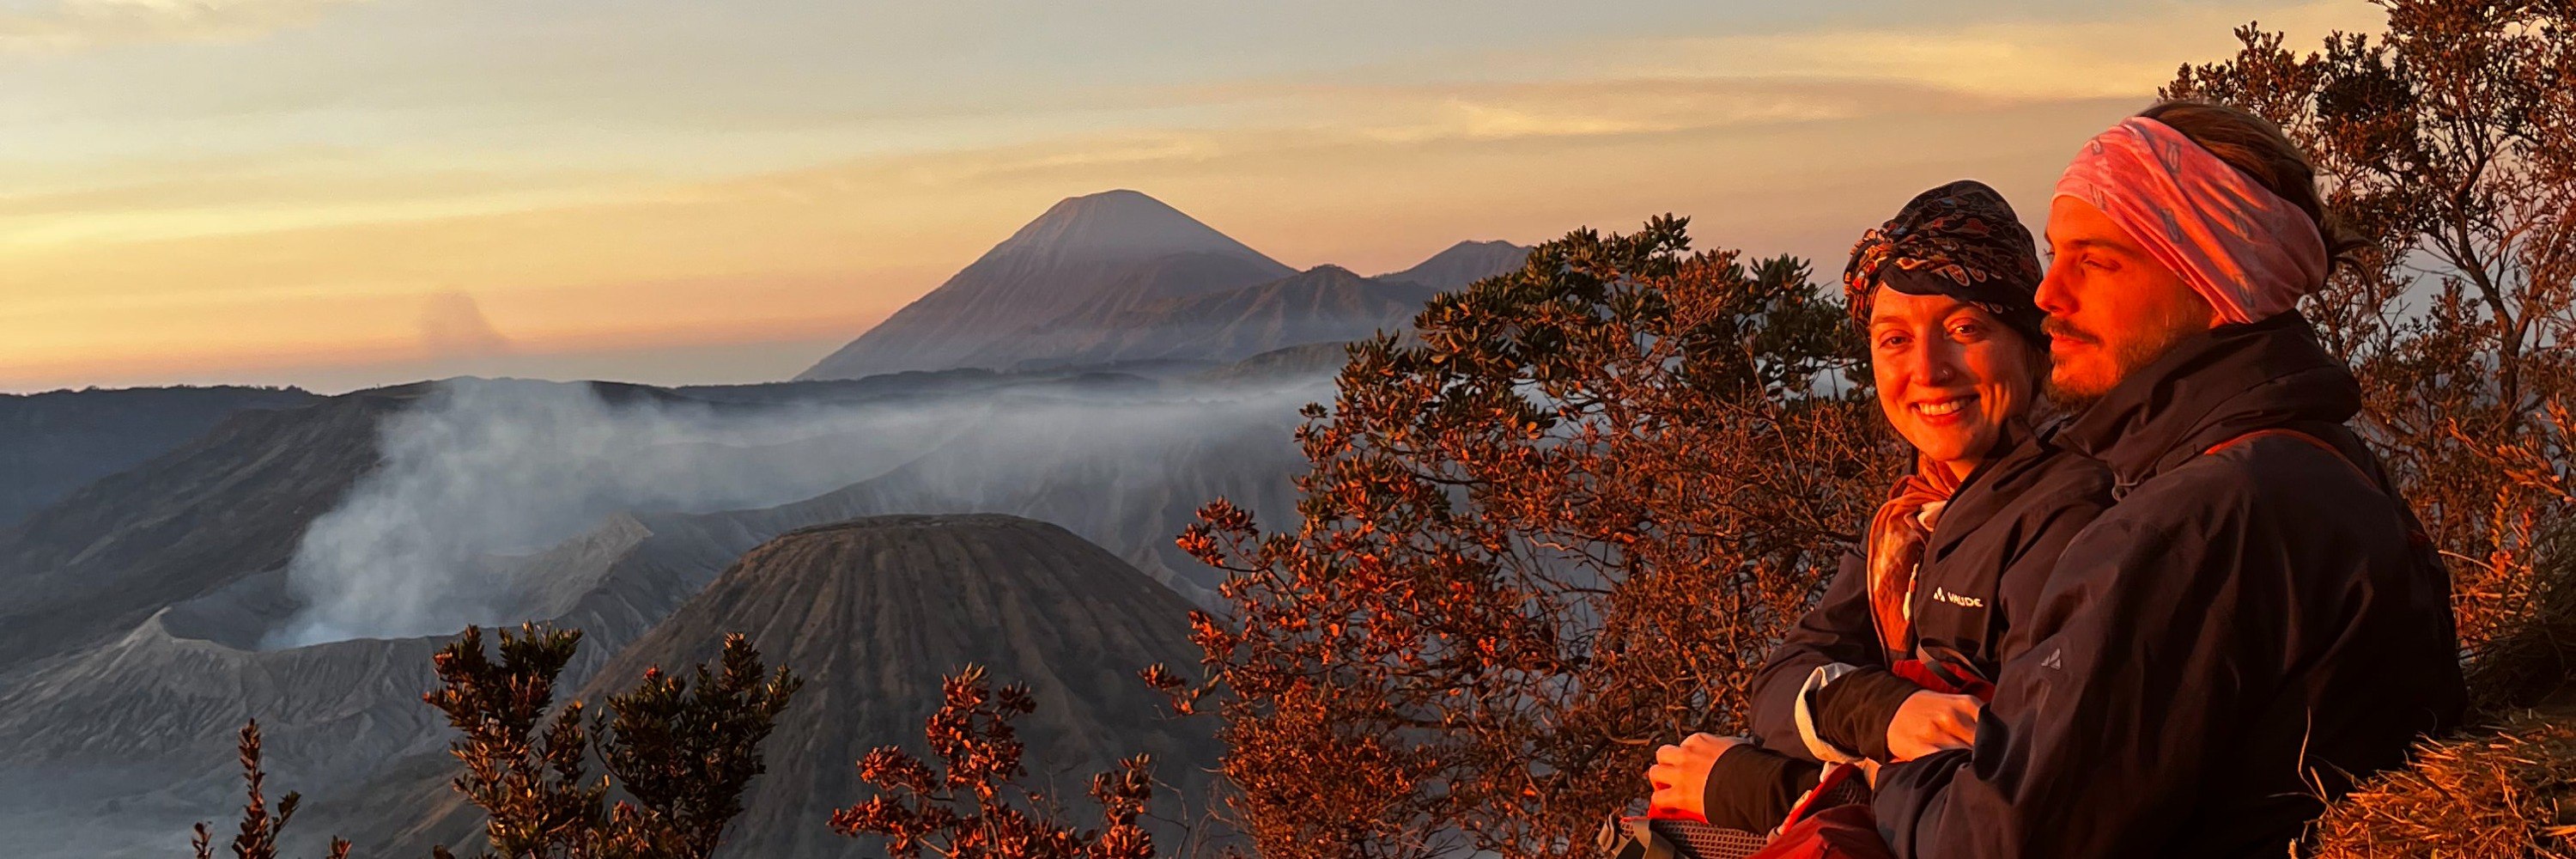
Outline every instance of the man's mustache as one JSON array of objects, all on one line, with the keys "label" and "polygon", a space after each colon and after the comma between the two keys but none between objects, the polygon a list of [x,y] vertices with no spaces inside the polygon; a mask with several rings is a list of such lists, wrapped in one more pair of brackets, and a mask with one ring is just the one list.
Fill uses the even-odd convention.
[{"label": "man's mustache", "polygon": [[2083,330],[2058,317],[2052,316],[2043,320],[2043,331],[2051,337],[2081,342],[2098,343],[2099,337]]}]

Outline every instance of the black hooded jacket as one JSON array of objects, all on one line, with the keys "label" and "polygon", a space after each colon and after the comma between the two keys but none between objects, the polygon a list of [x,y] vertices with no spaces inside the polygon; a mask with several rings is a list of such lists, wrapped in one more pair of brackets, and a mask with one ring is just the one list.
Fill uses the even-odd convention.
[{"label": "black hooded jacket", "polygon": [[1814,695],[1811,708],[1819,738],[1856,755],[1886,760],[1885,730],[1900,703],[1922,688],[1887,671],[1893,660],[1931,652],[1976,677],[1989,678],[2031,639],[2020,631],[2064,545],[2110,504],[2110,478],[2097,462],[2061,449],[2046,429],[2003,441],[2004,451],[1968,476],[1949,501],[1928,538],[1912,591],[1911,614],[1918,645],[1916,653],[1892,653],[1879,644],[1867,593],[1868,572],[1858,553],[1846,554],[1822,601],[1798,620],[1753,679],[1750,721],[1759,746],[1722,755],[1709,776],[1703,802],[1713,824],[1757,832],[1775,827],[1800,794],[1815,783],[1818,767],[1792,715],[1809,674],[1837,662],[1857,668]]},{"label": "black hooded jacket", "polygon": [[[2095,461],[2062,450],[2045,430],[2014,441],[2003,454],[1972,473],[1952,496],[1928,538],[1911,599],[1914,630],[1922,649],[1956,653],[1978,676],[1993,678],[2003,661],[2028,644],[2013,635],[2019,619],[2031,612],[2062,547],[2109,505],[2110,477]],[[1758,671],[1752,689],[1751,726],[1764,748],[1811,761],[1792,716],[1796,696],[1813,669],[1835,662],[1876,670],[1835,682],[1854,694],[1841,697],[1846,707],[1816,701],[1819,734],[1848,750],[1883,758],[1884,732],[1897,704],[1919,686],[1883,673],[1893,659],[1915,655],[1888,652],[1878,642],[1869,604],[1866,567],[1857,553],[1849,553],[1820,604],[1801,618]],[[1881,685],[1896,689],[1892,697],[1864,688]]]},{"label": "black hooded jacket", "polygon": [[[2226,326],[2177,344],[2078,417],[2057,440],[2111,468],[2116,504],[2070,541],[2038,600],[2029,647],[2007,659],[1973,747],[1884,767],[1873,803],[1881,830],[1900,856],[1945,859],[1977,857],[2277,856],[2302,839],[2306,824],[2355,777],[2399,765],[2416,736],[2455,725],[2465,705],[2447,579],[2404,504],[2389,494],[2383,469],[2343,422],[2359,411],[2358,386],[2344,366],[2318,346],[2305,320],[2289,313],[2263,322]],[[2290,428],[2331,444],[2339,453],[2281,435],[2236,442],[2254,430]]]}]

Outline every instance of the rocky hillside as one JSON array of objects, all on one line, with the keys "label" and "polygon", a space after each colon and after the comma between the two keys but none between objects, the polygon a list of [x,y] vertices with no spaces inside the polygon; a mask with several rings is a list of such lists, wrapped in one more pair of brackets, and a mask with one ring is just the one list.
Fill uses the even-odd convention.
[{"label": "rocky hillside", "polygon": [[93,482],[0,533],[0,584],[11,596],[0,602],[0,670],[125,633],[160,608],[285,563],[311,519],[329,509],[375,461],[375,422],[419,392],[405,388],[346,395],[300,409],[239,411],[203,436],[130,470]]},{"label": "rocky hillside", "polygon": [[8,526],[94,480],[131,468],[182,445],[242,410],[290,408],[314,403],[322,398],[297,389],[225,386],[62,391],[28,395],[0,395],[0,474],[10,478],[0,481],[0,527]]},{"label": "rocky hillside", "polygon": [[[258,649],[263,633],[298,608],[283,586],[283,571],[269,570],[155,611],[111,641],[21,666],[0,682],[0,781],[49,784],[45,791],[0,791],[0,829],[25,837],[13,855],[45,859],[164,856],[182,843],[187,825],[237,802],[239,773],[228,764],[232,735],[246,719],[259,719],[269,740],[268,766],[275,779],[317,797],[338,797],[383,774],[388,763],[442,757],[447,725],[419,699],[433,682],[428,659],[446,637],[364,638],[276,650]],[[730,555],[682,526],[662,540],[641,520],[621,516],[556,548],[525,557],[491,559],[531,583],[528,616],[585,629],[607,643],[632,640],[692,595]],[[592,653],[568,672],[587,677],[606,657]],[[77,780],[47,781],[60,773],[79,774]]]},{"label": "rocky hillside", "polygon": [[[1032,783],[1078,796],[1089,775],[1136,751],[1155,754],[1158,779],[1175,785],[1157,814],[1188,820],[1185,799],[1204,801],[1217,748],[1204,722],[1168,720],[1135,671],[1156,661],[1188,662],[1196,650],[1184,637],[1187,604],[1101,548],[1047,523],[1000,515],[866,517],[794,530],[754,548],[653,630],[620,651],[585,687],[580,697],[596,702],[632,683],[647,667],[693,665],[715,657],[724,633],[744,632],[769,660],[793,666],[807,682],[764,747],[770,769],[754,784],[719,856],[810,859],[877,855],[878,845],[837,837],[824,825],[832,809],[863,797],[854,763],[874,746],[899,743],[922,755],[922,720],[938,705],[941,676],[965,664],[984,664],[998,681],[1029,684],[1041,706],[1019,722]],[[367,804],[388,812],[436,808],[431,818],[362,833],[362,843],[381,845],[388,855],[418,855],[431,844],[472,838],[480,818],[452,798],[437,767],[417,763],[379,786]]]},{"label": "rocky hillside", "polygon": [[[430,685],[427,657],[446,636],[360,638],[281,648],[270,637],[306,609],[287,573],[300,536],[383,460],[382,421],[433,402],[421,385],[336,397],[304,409],[244,412],[217,430],[145,465],[100,481],[30,518],[36,527],[0,532],[0,567],[20,596],[0,603],[9,660],[0,666],[0,828],[45,846],[16,854],[38,859],[155,856],[180,848],[188,823],[221,814],[238,790],[229,744],[242,719],[258,718],[268,734],[275,782],[308,793],[309,836],[335,830],[381,844],[431,836],[420,810],[447,799],[446,727],[418,698]],[[751,549],[795,529],[888,513],[1012,514],[1048,520],[1051,533],[1080,535],[1085,570],[1107,557],[1122,584],[1096,593],[1177,616],[1211,579],[1172,547],[1172,538],[1206,499],[1225,496],[1285,516],[1298,458],[1288,436],[1303,387],[1273,395],[1089,372],[1006,374],[964,371],[857,382],[796,383],[673,391],[624,385],[591,388],[607,404],[672,403],[745,421],[810,418],[815,408],[928,409],[954,424],[928,446],[900,451],[857,482],[788,504],[715,512],[638,508],[609,515],[551,545],[479,554],[470,580],[507,586],[491,624],[535,619],[584,629],[586,642],[567,679],[587,683],[611,657],[657,628]],[[637,458],[681,457],[711,470],[737,474],[869,447],[804,436],[764,445],[661,445],[638,450]],[[1090,431],[1031,433],[1029,414],[1074,414]],[[942,623],[964,636],[1009,626],[982,615]]]}]

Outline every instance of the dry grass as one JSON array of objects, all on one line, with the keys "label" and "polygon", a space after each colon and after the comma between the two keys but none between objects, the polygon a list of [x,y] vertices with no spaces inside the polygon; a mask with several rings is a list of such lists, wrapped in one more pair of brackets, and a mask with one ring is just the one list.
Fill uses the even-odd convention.
[{"label": "dry grass", "polygon": [[2531,707],[2568,685],[2576,673],[2576,526],[2560,525],[2543,540],[2539,550],[2540,560],[2532,569],[2535,579],[2526,604],[2506,630],[2486,641],[2465,665],[2475,718],[2491,717]]},{"label": "dry grass", "polygon": [[2375,857],[2576,859],[2576,684],[2576,571],[2576,541],[2562,528],[2535,572],[2541,576],[2521,617],[2472,656],[2466,667],[2479,728],[2420,748],[2411,766],[2377,776],[2331,806],[2315,827],[2319,859]]},{"label": "dry grass", "polygon": [[2558,709],[2553,712],[2528,711],[2497,728],[2465,738],[2424,745],[2412,766],[2373,778],[2332,806],[2317,823],[2317,858],[2324,859],[2359,857],[2424,857],[2428,859],[2482,859],[2512,857],[2576,859],[2576,717],[2576,709]]}]

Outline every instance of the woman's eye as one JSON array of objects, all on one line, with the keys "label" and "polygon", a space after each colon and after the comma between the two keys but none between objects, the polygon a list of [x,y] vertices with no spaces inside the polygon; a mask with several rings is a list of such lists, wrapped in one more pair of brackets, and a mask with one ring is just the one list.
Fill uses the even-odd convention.
[{"label": "woman's eye", "polygon": [[2112,262],[2098,255],[2088,254],[2081,259],[2081,265],[2105,271],[2117,268]]}]

